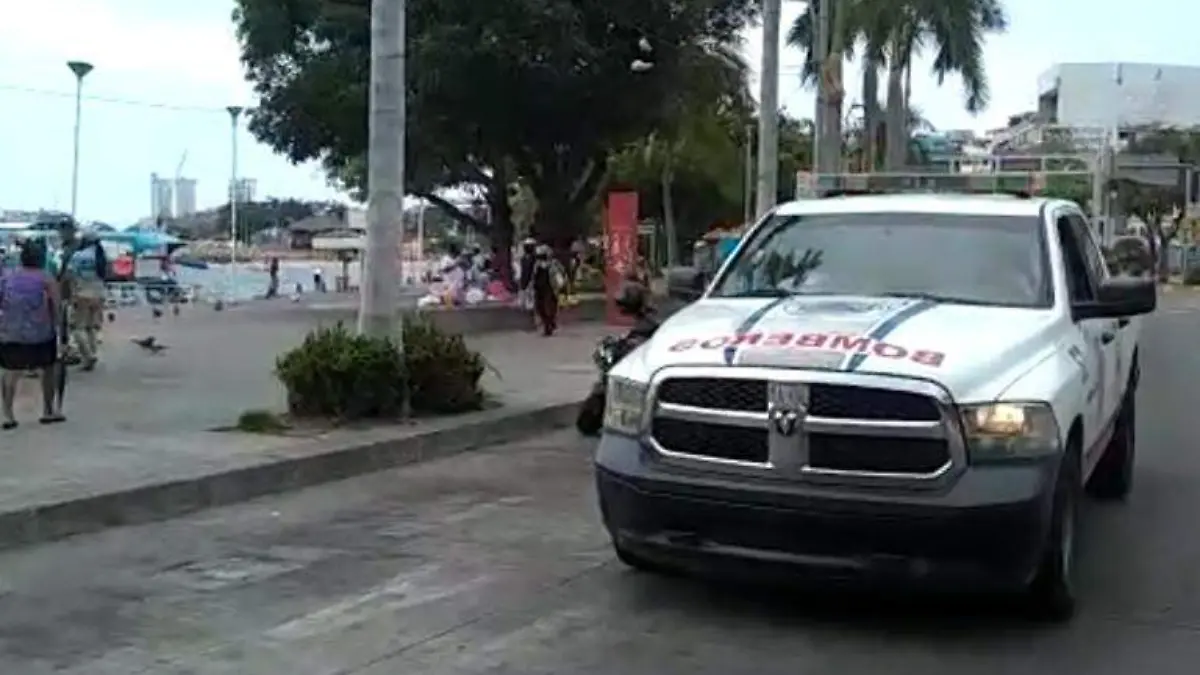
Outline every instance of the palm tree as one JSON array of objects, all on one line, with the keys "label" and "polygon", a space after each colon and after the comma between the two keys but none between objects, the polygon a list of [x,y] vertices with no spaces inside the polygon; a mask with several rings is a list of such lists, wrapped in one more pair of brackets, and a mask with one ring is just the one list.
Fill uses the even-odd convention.
[{"label": "palm tree", "polygon": [[948,74],[958,74],[962,80],[965,92],[965,108],[972,113],[981,111],[988,104],[989,92],[983,56],[985,34],[1004,31],[1007,27],[1007,18],[999,0],[906,0],[901,6],[894,5],[892,27],[888,40],[888,71],[887,88],[888,152],[886,165],[889,170],[896,170],[904,166],[909,130],[905,124],[910,90],[912,60],[926,44],[935,51],[932,68],[940,86]]},{"label": "palm tree", "polygon": [[[966,91],[966,108],[973,113],[982,110],[988,102],[988,88],[983,59],[983,44],[986,33],[1006,30],[1007,19],[999,0],[842,0],[837,6],[845,11],[840,32],[832,37],[846,45],[845,56],[852,56],[851,48],[861,42],[864,65],[863,90],[864,127],[877,130],[879,68],[887,64],[886,153],[885,167],[895,171],[906,163],[909,128],[906,123],[912,60],[925,45],[934,48],[933,70],[940,84],[948,74],[960,74]],[[811,2],[808,10],[797,19],[788,34],[788,43],[806,50],[806,59],[803,78],[809,82],[816,78],[816,64],[813,56],[814,12],[819,3]],[[867,134],[871,140],[870,156],[874,157],[875,134]]]}]

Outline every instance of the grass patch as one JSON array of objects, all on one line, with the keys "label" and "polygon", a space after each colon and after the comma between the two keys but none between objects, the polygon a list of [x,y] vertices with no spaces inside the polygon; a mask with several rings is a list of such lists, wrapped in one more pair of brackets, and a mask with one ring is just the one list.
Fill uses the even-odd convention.
[{"label": "grass patch", "polygon": [[289,431],[292,427],[278,415],[268,410],[255,409],[257,410],[247,410],[240,414],[234,426],[235,430],[248,433],[277,434]]}]

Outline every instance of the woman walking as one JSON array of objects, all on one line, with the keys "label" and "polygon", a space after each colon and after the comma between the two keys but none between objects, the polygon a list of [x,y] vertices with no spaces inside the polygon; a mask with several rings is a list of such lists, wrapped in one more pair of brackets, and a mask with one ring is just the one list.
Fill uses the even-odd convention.
[{"label": "woman walking", "polygon": [[64,421],[56,395],[56,367],[58,360],[58,319],[61,303],[57,282],[45,271],[46,251],[41,242],[31,241],[23,246],[20,253],[20,267],[0,278],[0,371],[0,404],[3,421],[0,427],[6,430],[17,427],[14,410],[17,387],[25,371],[39,371],[44,411],[39,422],[46,424]]}]

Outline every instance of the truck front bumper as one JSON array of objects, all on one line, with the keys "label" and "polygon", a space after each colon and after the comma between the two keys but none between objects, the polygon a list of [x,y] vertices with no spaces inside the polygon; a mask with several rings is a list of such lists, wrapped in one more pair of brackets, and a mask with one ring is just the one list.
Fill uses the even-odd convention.
[{"label": "truck front bumper", "polygon": [[1024,586],[1033,576],[1048,535],[1057,462],[970,468],[942,491],[858,491],[683,471],[663,464],[636,439],[605,434],[596,455],[596,476],[603,521],[617,547],[646,561],[704,573],[760,578],[782,574],[784,578],[896,583],[937,586],[1006,589]]}]

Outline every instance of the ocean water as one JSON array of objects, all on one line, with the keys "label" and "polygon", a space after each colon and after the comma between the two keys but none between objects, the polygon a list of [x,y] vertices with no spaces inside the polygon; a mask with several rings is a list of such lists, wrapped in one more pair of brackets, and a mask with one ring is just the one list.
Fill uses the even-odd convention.
[{"label": "ocean water", "polygon": [[[232,268],[228,265],[211,265],[208,269],[200,270],[178,266],[175,270],[175,277],[180,284],[197,287],[197,295],[201,301],[210,301],[221,299],[242,302],[263,297],[268,288],[269,276],[264,265],[254,263],[237,265]],[[287,262],[281,264],[279,294],[283,296],[291,295],[299,284],[302,293],[313,293],[315,288],[313,276],[314,268],[321,268],[327,289],[333,290],[336,276],[342,273],[341,263],[332,262],[303,263]],[[412,279],[403,285],[406,294],[423,294],[426,287]],[[360,265],[352,264],[349,270],[350,284],[357,287],[360,282]],[[408,270],[419,271],[421,266],[411,264],[404,275],[408,276]]]}]

